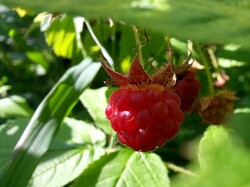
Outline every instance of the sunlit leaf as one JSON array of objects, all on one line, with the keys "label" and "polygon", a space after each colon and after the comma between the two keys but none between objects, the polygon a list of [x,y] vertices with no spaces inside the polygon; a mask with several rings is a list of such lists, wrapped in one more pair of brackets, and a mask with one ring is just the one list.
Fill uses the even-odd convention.
[{"label": "sunlit leaf", "polygon": [[19,96],[9,96],[11,97],[7,97],[0,99],[0,117],[3,118],[18,117],[28,117],[32,116],[33,112],[31,108],[29,106],[26,100],[23,98]]},{"label": "sunlit leaf", "polygon": [[36,169],[30,181],[28,186],[37,187],[44,186],[48,187],[63,186],[67,184],[73,180],[81,174],[91,162],[99,157],[103,152],[102,148],[87,147],[77,148],[79,149],[57,150],[53,151],[53,150],[49,151],[43,158],[41,162]]},{"label": "sunlit leaf", "polygon": [[[68,183],[80,175],[90,162],[100,157],[104,152],[102,147],[105,143],[106,139],[104,133],[97,129],[93,126],[77,120],[66,118],[61,129],[50,147],[48,151],[42,158],[31,179],[29,183],[30,186],[60,186],[64,185]],[[6,164],[17,141],[23,132],[29,119],[17,119],[15,120],[10,120],[6,123],[0,126],[0,173]]]},{"label": "sunlit leaf", "polygon": [[78,146],[84,146],[88,145],[92,146],[93,145],[104,146],[106,142],[106,137],[104,133],[99,129],[96,129],[96,127],[94,127],[94,125],[78,120],[71,118],[66,118],[63,123],[62,127],[56,136],[55,140],[51,143],[50,149],[63,149],[66,147],[71,149],[73,147],[77,145]]},{"label": "sunlit leaf", "polygon": [[46,39],[47,43],[52,47],[55,52],[56,55],[71,59],[74,55],[76,55],[78,49],[76,47],[76,36],[73,18],[68,16],[63,16],[62,18],[60,17],[52,22],[49,28],[45,31]]},{"label": "sunlit leaf", "polygon": [[105,143],[106,139],[105,134],[101,131],[97,129],[92,125],[74,119],[66,118],[63,125],[61,129],[55,138],[47,153],[43,156],[41,161],[34,172],[29,185],[38,187],[43,186],[50,187],[58,186],[62,186],[70,182],[80,175],[87,167],[90,163],[97,159],[104,154],[104,150],[102,147]]},{"label": "sunlit leaf", "polygon": [[9,85],[2,85],[4,86],[0,86],[0,94],[4,94],[2,95],[6,94],[7,91],[11,89],[11,86]]},{"label": "sunlit leaf", "polygon": [[105,132],[111,134],[112,130],[110,126],[110,124],[105,115],[105,110],[108,104],[107,105],[107,100],[105,95],[107,88],[108,87],[101,87],[103,88],[95,89],[86,89],[81,96],[80,99],[83,104],[88,110],[88,111],[95,122],[97,126],[104,130]]},{"label": "sunlit leaf", "polygon": [[167,170],[160,158],[156,154],[152,153],[144,153],[140,156],[138,153],[128,149],[122,149],[121,151],[112,153],[104,156],[90,165],[80,177],[76,183],[73,187],[87,186],[90,187],[101,187],[105,186],[114,187],[120,187],[124,186],[133,187],[153,187],[169,187],[169,180],[167,174]]}]

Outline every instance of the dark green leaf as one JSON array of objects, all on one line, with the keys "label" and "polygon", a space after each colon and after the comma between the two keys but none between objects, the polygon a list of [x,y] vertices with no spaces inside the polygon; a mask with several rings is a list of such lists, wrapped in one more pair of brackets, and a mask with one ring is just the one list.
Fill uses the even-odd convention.
[{"label": "dark green leaf", "polygon": [[11,30],[10,35],[15,41],[18,46],[24,51],[29,59],[33,62],[39,65],[45,69],[46,70],[47,70],[49,65],[43,54],[39,51],[37,51],[32,45],[32,47],[26,44],[26,41],[24,40],[22,35],[16,31],[15,30]]}]

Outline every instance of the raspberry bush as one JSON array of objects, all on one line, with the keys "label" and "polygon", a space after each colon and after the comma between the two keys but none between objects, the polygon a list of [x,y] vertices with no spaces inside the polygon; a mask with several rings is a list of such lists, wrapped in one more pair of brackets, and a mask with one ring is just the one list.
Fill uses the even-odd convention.
[{"label": "raspberry bush", "polygon": [[[249,101],[250,90],[249,61],[249,10],[247,0],[234,2],[205,0],[201,2],[191,1],[123,1],[119,3],[114,0],[104,3],[100,0],[92,1],[82,1],[84,6],[64,0],[55,2],[49,0],[29,2],[14,0],[2,0],[0,7],[0,106],[0,186],[6,187],[23,186],[68,186],[75,187],[88,186],[167,187],[171,186],[175,187],[226,186],[250,186],[249,171],[250,166],[249,157],[249,118],[250,114]],[[131,24],[140,26],[138,33],[131,33]],[[102,82],[107,79],[107,72],[111,78],[106,87]],[[102,59],[100,64],[100,52],[109,65]],[[180,62],[190,53],[185,63]],[[115,89],[107,89],[112,86],[119,87]],[[119,73],[112,70],[113,66]],[[182,173],[180,179],[177,173]]]}]

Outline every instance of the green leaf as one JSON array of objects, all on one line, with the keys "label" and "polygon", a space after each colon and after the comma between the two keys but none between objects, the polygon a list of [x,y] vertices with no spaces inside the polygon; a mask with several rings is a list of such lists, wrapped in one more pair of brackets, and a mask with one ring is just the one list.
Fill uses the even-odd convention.
[{"label": "green leaf", "polygon": [[240,138],[242,138],[246,146],[248,146],[249,149],[250,147],[250,139],[249,134],[250,128],[249,124],[250,118],[250,108],[239,108],[235,110],[234,115],[230,118],[226,124],[231,130],[232,128],[234,132],[240,136]]},{"label": "green leaf", "polygon": [[[49,149],[43,157],[32,176],[32,177],[29,183],[30,186],[62,186],[68,183],[80,175],[87,166],[94,160],[98,159],[104,152],[102,147],[105,143],[106,138],[104,133],[93,126],[77,120],[69,118],[66,118],[61,129],[55,138],[55,139]],[[17,141],[23,132],[29,119],[17,119],[15,120],[10,120],[6,123],[0,126],[0,173],[3,168],[8,160],[15,145]]]},{"label": "green leaf", "polygon": [[47,44],[52,47],[56,55],[71,59],[77,53],[76,42],[76,35],[74,25],[73,18],[68,16],[63,16],[62,18],[56,19],[52,22],[48,30],[45,32]]},{"label": "green leaf", "polygon": [[22,35],[15,30],[11,30],[10,32],[10,36],[15,40],[16,44],[17,45],[21,48],[20,49],[24,51],[29,59],[33,62],[39,65],[45,69],[46,71],[48,68],[49,64],[47,60],[45,58],[43,54],[39,51],[38,51],[32,46],[27,45],[25,40],[24,40]]},{"label": "green leaf", "polygon": [[[42,156],[47,151],[50,144],[57,133],[64,118],[71,110],[76,103],[80,95],[83,91],[94,78],[100,67],[100,63],[94,63],[89,57],[79,64],[69,69],[62,77],[50,92],[39,105],[36,111],[18,142],[14,150],[13,155],[10,159],[0,178],[0,183],[4,186],[11,186],[13,187],[26,186]],[[22,173],[22,177],[20,177],[20,173]]]},{"label": "green leaf", "polygon": [[105,145],[106,141],[106,136],[100,129],[96,129],[94,126],[83,121],[76,120],[72,118],[66,118],[63,123],[62,127],[58,133],[55,139],[52,143],[50,147],[50,149],[60,149],[71,148],[76,146],[80,146],[85,145],[83,146],[91,145],[89,146],[97,145],[101,147]]},{"label": "green leaf", "polygon": [[222,152],[218,152],[215,150],[219,147],[222,147],[228,144],[229,136],[227,129],[226,129],[222,126],[211,126],[205,133],[200,142],[198,155],[201,168],[208,168],[212,166],[210,165],[213,165],[222,153],[222,158],[224,154]]},{"label": "green leaf", "polygon": [[15,145],[18,140],[23,132],[29,120],[27,119],[23,119],[19,118],[19,119],[12,120],[8,120],[5,124],[1,124],[0,129],[0,176],[4,167],[8,161],[8,160]]},{"label": "green leaf", "polygon": [[45,187],[63,186],[67,184],[73,180],[81,174],[87,167],[92,161],[97,159],[104,154],[104,149],[101,147],[105,145],[106,138],[104,133],[93,126],[88,124],[84,122],[69,118],[66,118],[62,127],[49,149],[43,157],[41,161],[37,167],[29,183],[30,186],[47,186]]},{"label": "green leaf", "polygon": [[234,187],[238,186],[245,187],[250,186],[250,177],[249,172],[250,162],[249,158],[250,154],[249,150],[244,147],[239,137],[235,136],[236,134],[222,126],[211,126],[206,132],[201,140],[199,148],[199,158],[201,165],[201,169],[196,165],[191,169],[198,174],[194,177],[180,176],[175,179],[172,183],[174,187],[204,187],[219,186]]},{"label": "green leaf", "polygon": [[[11,89],[11,86],[9,85],[4,85],[0,86],[0,94],[6,94],[7,91]],[[0,84],[1,84],[1,83],[0,82]]]},{"label": "green leaf", "polygon": [[74,180],[76,178],[84,171],[92,161],[96,159],[103,154],[103,150],[99,147],[96,148],[92,147],[83,147],[78,149],[66,150],[49,150],[43,158],[41,162],[36,169],[28,185],[28,186],[37,187],[44,186],[48,187],[63,186]]},{"label": "green leaf", "polygon": [[33,113],[32,109],[29,106],[26,100],[23,98],[19,96],[9,96],[11,97],[7,97],[0,99],[0,117],[2,118],[19,117],[31,117]]},{"label": "green leaf", "polygon": [[133,151],[129,149],[121,149],[121,151],[112,153],[104,156],[99,159],[89,166],[83,173],[73,186],[74,187],[86,186],[91,187],[101,187],[105,186],[114,187],[120,187],[124,186],[133,187],[150,187],[154,186],[155,187],[169,187],[169,180],[167,174],[167,170],[160,158],[156,154],[152,153],[144,153],[140,156],[138,153]]},{"label": "green leaf", "polygon": [[[2,0],[1,3],[13,7],[18,6],[33,10],[37,12],[41,12],[45,10],[51,12],[63,12],[75,15],[83,16],[89,18],[110,17],[116,20],[126,21],[129,24],[134,24],[143,28],[160,33],[164,35],[168,34],[176,38],[185,40],[190,39],[196,42],[217,43],[235,43],[249,47],[250,33],[249,35],[250,3],[248,0],[236,1],[205,0],[201,1],[197,0],[167,0],[124,0],[118,3],[114,0],[105,1],[105,3],[101,0],[81,0],[75,3],[66,0],[54,1],[46,0],[30,1],[8,0]],[[83,5],[85,6],[79,6],[79,4]],[[114,9],[114,4],[116,5]]]},{"label": "green leaf", "polygon": [[103,88],[95,89],[86,89],[80,97],[80,99],[83,104],[87,109],[89,113],[95,122],[97,126],[104,130],[106,133],[111,134],[112,132],[112,128],[111,130],[110,124],[105,115],[105,110],[108,104],[107,101],[105,94],[107,90],[107,87],[101,87]]}]

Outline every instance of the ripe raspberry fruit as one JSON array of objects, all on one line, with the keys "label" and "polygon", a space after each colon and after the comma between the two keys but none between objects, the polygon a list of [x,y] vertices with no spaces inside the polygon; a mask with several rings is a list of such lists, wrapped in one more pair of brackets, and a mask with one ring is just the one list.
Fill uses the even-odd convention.
[{"label": "ripe raspberry fruit", "polygon": [[239,99],[233,94],[235,93],[228,91],[220,91],[219,93],[212,97],[208,97],[201,99],[200,103],[201,105],[199,113],[200,115],[203,119],[206,122],[213,125],[219,125],[225,123],[229,116],[232,115],[234,108],[234,101]]},{"label": "ripe raspberry fruit", "polygon": [[152,77],[147,74],[139,62],[138,57],[136,57],[133,61],[129,72],[127,76],[118,73],[114,71],[102,60],[102,64],[107,73],[111,76],[112,80],[109,84],[114,84],[121,87],[110,95],[109,104],[105,112],[108,119],[110,120],[112,129],[117,132],[118,140],[123,144],[128,146],[137,151],[151,151],[163,145],[168,140],[172,138],[176,135],[183,120],[184,116],[180,108],[180,100],[176,93],[172,91],[173,83],[173,75],[174,75],[171,64],[167,65],[164,70],[161,71]]},{"label": "ripe raspberry fruit", "polygon": [[174,87],[174,89],[181,100],[181,107],[180,107],[183,112],[191,112],[193,103],[198,96],[201,86],[199,82],[195,77],[195,74],[191,71],[188,70],[178,75],[177,76],[177,81]]}]

